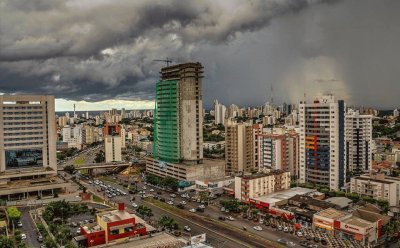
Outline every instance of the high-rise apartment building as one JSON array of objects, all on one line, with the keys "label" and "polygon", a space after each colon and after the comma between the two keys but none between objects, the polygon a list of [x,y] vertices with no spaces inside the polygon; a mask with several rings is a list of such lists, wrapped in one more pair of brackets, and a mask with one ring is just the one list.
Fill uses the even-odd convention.
[{"label": "high-rise apartment building", "polygon": [[182,162],[192,164],[198,164],[202,163],[203,157],[203,117],[202,94],[202,88],[203,66],[199,63],[186,63],[162,68],[161,73],[161,80],[157,82],[156,87],[155,143],[155,151],[154,155],[160,160],[175,163]]},{"label": "high-rise apartment building", "polygon": [[63,141],[64,142],[68,143],[68,147],[75,147],[79,149],[81,149],[86,140],[84,129],[82,125],[70,126],[68,125],[63,127],[62,131]]},{"label": "high-rise apartment building", "polygon": [[267,170],[281,170],[290,172],[290,175],[293,176],[298,177],[299,157],[299,135],[295,132],[282,129],[280,133],[274,133],[263,131],[262,130],[257,132],[255,139],[258,141],[254,143],[258,146],[256,150],[255,159],[256,159],[255,163],[260,171]]},{"label": "high-rise apartment building", "polygon": [[246,172],[250,172],[255,169],[254,165],[253,136],[253,128],[251,124],[245,123],[237,123],[228,118],[225,127],[225,149],[226,171],[229,173]]},{"label": "high-rise apartment building", "polygon": [[225,123],[225,121],[226,107],[218,102],[218,100],[214,100],[214,111],[215,123],[216,125],[220,124],[224,125]]},{"label": "high-rise apartment building", "polygon": [[111,136],[113,135],[109,135],[105,137],[105,161],[106,163],[113,162],[118,162],[122,161],[121,144],[122,146],[121,136],[117,135]]},{"label": "high-rise apartment building", "polygon": [[306,182],[326,186],[333,190],[337,190],[344,186],[346,175],[346,167],[345,124],[345,104],[343,100],[336,101],[332,95],[325,95],[316,98],[312,103],[301,102],[299,107],[300,139],[300,182],[304,183]]},{"label": "high-rise apartment building", "polygon": [[357,175],[359,175],[370,170],[372,165],[372,151],[371,147],[372,143],[372,115],[360,115],[358,111],[349,110],[346,116],[346,152],[346,165],[347,171],[350,171]]}]

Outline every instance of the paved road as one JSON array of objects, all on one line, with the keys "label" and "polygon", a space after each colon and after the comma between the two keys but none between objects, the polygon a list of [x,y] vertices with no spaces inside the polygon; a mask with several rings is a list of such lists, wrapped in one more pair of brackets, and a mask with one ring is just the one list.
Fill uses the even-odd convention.
[{"label": "paved road", "polygon": [[[177,220],[181,227],[187,225],[191,227],[192,231],[191,235],[196,235],[202,233],[207,233],[207,241],[215,247],[231,247],[272,247],[270,243],[265,238],[264,234],[254,233],[251,225],[248,229],[248,232],[242,232],[241,230],[233,231],[229,228],[220,225],[218,220],[212,220],[209,218],[205,218],[208,211],[202,216],[197,214],[193,214],[188,212],[189,206],[185,212],[177,214],[178,210],[173,209],[174,212],[169,212],[142,200],[137,195],[135,202],[139,205],[141,204],[149,206],[153,211],[154,217],[152,218],[156,220],[163,215],[168,215]],[[113,197],[113,202],[123,202],[130,207],[129,196]],[[121,186],[107,182],[107,184],[110,184],[115,187],[124,190]],[[96,186],[92,185],[87,186],[96,192]],[[169,199],[169,193],[164,193],[164,198]],[[198,203],[192,203],[190,207],[197,207]],[[230,225],[233,223],[224,223]],[[274,237],[278,237],[275,234]],[[147,190],[148,193],[149,188]]]},{"label": "paved road", "polygon": [[25,233],[27,237],[28,238],[24,241],[28,246],[29,247],[40,247],[40,243],[37,240],[38,236],[36,230],[36,228],[29,214],[29,208],[18,208],[21,212],[21,221],[23,226],[21,229],[21,233]]},{"label": "paved road", "polygon": [[[137,195],[135,202],[139,205],[145,205],[151,208],[154,215],[151,220],[158,220],[161,216],[166,215],[173,217],[178,223],[182,227],[186,225],[190,226],[192,230],[190,234],[195,235],[203,233],[206,233],[208,243],[215,247],[226,247],[231,248],[239,247],[237,248],[246,247],[252,247],[247,245],[246,245],[233,241],[225,236],[213,231],[207,227],[199,225],[192,221],[181,217],[177,215],[173,215],[169,213],[164,210],[149,204],[143,201]],[[128,196],[121,196],[113,198],[113,202],[124,202],[128,208],[133,209],[129,200],[131,196],[127,195]],[[106,183],[111,185],[115,187],[127,191],[124,189],[120,186],[112,183],[106,182]],[[96,187],[93,185],[87,185],[88,189],[95,191]],[[182,232],[185,238],[185,235],[188,239],[189,233]]]}]

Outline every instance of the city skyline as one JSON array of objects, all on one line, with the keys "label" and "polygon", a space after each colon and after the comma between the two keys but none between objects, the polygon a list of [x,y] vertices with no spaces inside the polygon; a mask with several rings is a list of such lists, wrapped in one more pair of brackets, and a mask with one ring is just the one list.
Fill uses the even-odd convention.
[{"label": "city skyline", "polygon": [[[397,25],[399,2],[391,1],[322,1],[285,1],[226,2],[210,1],[198,3],[183,4],[178,1],[153,2],[149,1],[88,3],[43,1],[24,5],[14,1],[2,3],[0,29],[3,34],[0,39],[0,93],[43,93],[55,95],[57,111],[68,110],[74,103],[81,106],[81,110],[101,110],[116,106],[132,109],[152,108],[154,104],[155,88],[159,69],[165,65],[152,60],[171,58],[174,64],[201,61],[207,72],[204,79],[204,98],[205,108],[210,109],[215,98],[225,105],[254,106],[269,100],[272,95],[276,103],[288,102],[297,103],[303,99],[304,93],[309,97],[328,91],[352,105],[373,107],[381,109],[395,109],[398,103],[396,94],[399,90],[397,60],[400,54],[396,48],[400,35],[400,31]],[[41,25],[32,26],[29,20],[41,17]],[[235,13],[235,19],[222,14],[228,11]],[[107,22],[103,22],[102,15],[106,16]]]}]

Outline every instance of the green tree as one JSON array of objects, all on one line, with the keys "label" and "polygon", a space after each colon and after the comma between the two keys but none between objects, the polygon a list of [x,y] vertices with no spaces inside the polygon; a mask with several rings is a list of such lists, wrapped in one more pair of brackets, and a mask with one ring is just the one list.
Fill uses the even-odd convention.
[{"label": "green tree", "polygon": [[235,199],[224,200],[220,201],[220,205],[224,207],[226,209],[232,212],[238,212],[240,211],[239,206],[240,208],[240,203],[237,199],[233,198]]},{"label": "green tree", "polygon": [[22,239],[21,231],[18,230],[14,232],[14,237],[16,242],[19,243],[23,240]]},{"label": "green tree", "polygon": [[179,226],[177,222],[172,218],[168,216],[164,215],[159,220],[159,225],[167,229],[171,230],[175,230],[179,229]]},{"label": "green tree", "polygon": [[137,209],[137,211],[141,216],[145,217],[145,216],[149,217],[153,216],[152,209],[148,207],[143,205],[139,205]]},{"label": "green tree", "polygon": [[21,212],[14,206],[12,207],[8,207],[7,209],[7,213],[10,220],[12,224],[16,225],[16,223],[20,220],[21,214]]},{"label": "green tree", "polygon": [[252,209],[252,215],[254,216],[258,216],[256,215],[260,212],[259,211],[258,209]]},{"label": "green tree", "polygon": [[49,236],[47,236],[44,240],[44,244],[46,248],[57,248],[57,245],[55,241]]},{"label": "green tree", "polygon": [[76,173],[76,169],[75,169],[74,165],[67,165],[64,167],[64,171],[72,175]]},{"label": "green tree", "polygon": [[96,163],[101,163],[105,161],[105,155],[103,150],[101,150],[97,153],[96,154],[95,159],[94,159]]},{"label": "green tree", "polygon": [[14,248],[14,240],[11,238],[4,235],[0,235],[0,247],[3,248]]},{"label": "green tree", "polygon": [[247,213],[247,212],[249,208],[249,206],[247,205],[242,205],[242,211],[243,213]]}]

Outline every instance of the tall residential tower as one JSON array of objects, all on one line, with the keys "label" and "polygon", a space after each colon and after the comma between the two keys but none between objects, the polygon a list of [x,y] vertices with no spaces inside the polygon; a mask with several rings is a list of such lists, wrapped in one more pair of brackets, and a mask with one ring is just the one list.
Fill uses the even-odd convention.
[{"label": "tall residential tower", "polygon": [[305,182],[325,186],[333,190],[337,190],[344,186],[346,175],[346,169],[345,125],[345,104],[343,100],[336,101],[332,95],[325,95],[316,98],[313,103],[309,103],[301,102],[299,107],[300,113],[300,169],[300,182],[305,183]]}]

